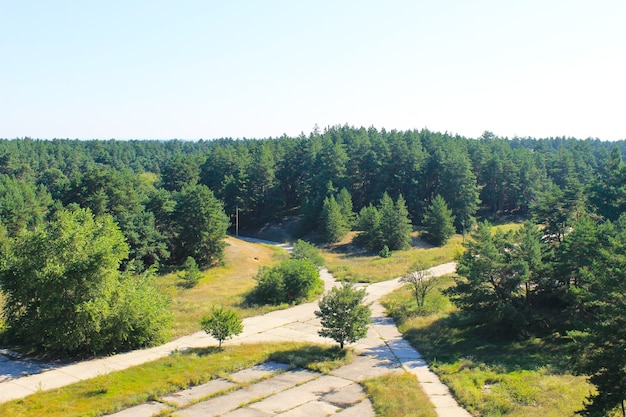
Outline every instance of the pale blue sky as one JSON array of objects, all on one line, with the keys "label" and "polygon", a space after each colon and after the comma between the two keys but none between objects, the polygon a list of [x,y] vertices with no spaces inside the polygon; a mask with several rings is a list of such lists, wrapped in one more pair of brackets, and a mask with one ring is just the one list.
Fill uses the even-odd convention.
[{"label": "pale blue sky", "polygon": [[0,0],[0,137],[138,139],[262,138],[311,132],[315,124],[323,127],[340,124],[402,130],[420,128],[477,137],[487,129],[499,136],[549,136],[597,137],[605,140],[626,139],[626,0],[479,0],[423,0],[209,1],[68,1]]}]

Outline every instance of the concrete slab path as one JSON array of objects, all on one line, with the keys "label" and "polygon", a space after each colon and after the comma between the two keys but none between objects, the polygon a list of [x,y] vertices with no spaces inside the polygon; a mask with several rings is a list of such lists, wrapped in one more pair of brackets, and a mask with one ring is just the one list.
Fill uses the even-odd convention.
[{"label": "concrete slab path", "polygon": [[[313,374],[308,382],[297,382],[291,387],[285,386],[281,389],[275,385],[291,371],[260,382],[238,388],[241,384],[265,375],[264,369],[253,369],[238,375],[231,375],[230,379],[211,381],[211,388],[201,386],[123,411],[114,416],[154,416],[169,407],[181,408],[174,415],[187,416],[222,415],[231,417],[280,415],[299,416],[329,415],[366,417],[374,415],[370,404],[361,393],[358,383],[365,379],[389,373],[406,371],[415,374],[434,405],[439,416],[453,417],[471,415],[458,405],[448,390],[430,370],[420,354],[403,339],[393,320],[385,315],[384,309],[376,300],[404,284],[398,279],[366,285],[373,314],[367,337],[352,345],[357,355],[353,363],[336,369],[330,376],[299,370],[299,376]],[[62,366],[37,374],[20,377],[3,376],[0,380],[0,402],[24,397],[39,390],[56,388],[99,375],[133,366],[166,356],[177,350],[216,345],[216,340],[202,331],[160,346]],[[320,321],[313,315],[318,306],[315,302],[244,319],[244,332],[226,343],[255,343],[269,341],[305,341],[324,344],[336,344],[332,340],[319,337]],[[432,276],[441,276],[455,271],[455,263],[448,263],[431,269]],[[320,272],[327,290],[337,284],[325,269]],[[199,399],[224,391],[221,395],[205,401]],[[208,410],[222,410],[213,415]],[[0,362],[0,375],[3,368],[4,362]],[[269,373],[278,372],[270,367]]]}]

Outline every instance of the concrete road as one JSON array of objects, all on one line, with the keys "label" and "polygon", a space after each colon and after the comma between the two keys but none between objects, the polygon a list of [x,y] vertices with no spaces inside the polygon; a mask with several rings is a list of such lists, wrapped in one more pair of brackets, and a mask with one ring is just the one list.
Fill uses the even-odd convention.
[{"label": "concrete road", "polygon": [[[352,345],[357,355],[354,363],[335,370],[330,379],[320,374],[315,375],[305,384],[298,382],[281,390],[274,390],[260,401],[258,392],[248,406],[243,387],[215,397],[212,404],[218,401],[222,404],[237,404],[236,408],[224,412],[227,416],[300,415],[306,416],[335,414],[345,416],[374,416],[369,405],[357,384],[364,379],[390,372],[406,371],[415,374],[434,405],[439,416],[470,416],[456,402],[448,390],[430,370],[420,354],[403,339],[392,320],[384,314],[384,308],[376,301],[382,296],[403,285],[398,279],[366,285],[373,312],[367,337]],[[0,384],[0,402],[23,397],[42,389],[52,389],[113,371],[127,368],[166,356],[177,350],[217,345],[215,339],[203,332],[197,332],[161,346],[60,366],[37,374],[20,377],[8,375]],[[318,307],[315,302],[244,319],[244,332],[226,343],[248,343],[286,341],[304,341],[326,344],[336,344],[333,340],[319,337],[320,322],[313,313]],[[116,416],[151,416],[160,412],[168,401],[157,402],[124,411]],[[174,415],[193,416],[208,415],[206,403],[202,401],[190,407],[182,406]],[[444,275],[455,271],[455,263],[449,263],[430,269],[433,276]],[[321,270],[326,290],[337,284],[327,270]],[[0,361],[0,374],[4,374],[5,364],[11,361]],[[177,393],[183,398],[187,393]],[[343,404],[338,399],[345,396]],[[234,399],[229,399],[228,395],[235,395]],[[254,389],[265,389],[260,386]]]}]

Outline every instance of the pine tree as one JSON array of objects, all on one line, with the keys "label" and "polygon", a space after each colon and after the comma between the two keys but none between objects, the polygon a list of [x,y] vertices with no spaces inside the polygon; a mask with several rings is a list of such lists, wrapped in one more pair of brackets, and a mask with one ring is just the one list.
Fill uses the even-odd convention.
[{"label": "pine tree", "polygon": [[410,235],[412,230],[411,223],[408,217],[408,212],[405,201],[402,196],[399,196],[395,204],[389,195],[386,192],[381,199],[379,208],[380,216],[379,235],[381,239],[379,246],[387,245],[390,250],[402,250],[410,247]]},{"label": "pine tree", "polygon": [[355,214],[353,211],[353,206],[352,197],[348,190],[344,188],[342,188],[339,193],[336,197],[336,200],[340,208],[341,212],[349,227],[353,227],[355,220]]},{"label": "pine tree", "polygon": [[380,231],[380,225],[381,217],[377,208],[371,204],[369,206],[363,207],[359,213],[357,223],[357,227],[360,232],[357,236],[357,242],[373,250],[380,249],[383,245],[379,246],[381,240]]},{"label": "pine tree", "polygon": [[337,242],[343,238],[350,229],[349,223],[333,195],[324,199],[322,210],[320,217],[321,230],[324,240],[328,242]]},{"label": "pine tree", "polygon": [[226,233],[229,224],[229,220],[225,213],[221,202],[216,199],[212,191],[204,185],[192,184],[184,187],[177,196],[173,215],[177,228],[177,235],[175,253],[181,263],[190,256],[194,258],[201,269],[222,262],[224,253]]},{"label": "pine tree", "polygon": [[410,248],[411,244],[411,232],[413,230],[405,200],[401,194],[396,201],[394,206],[396,218],[396,225],[390,238],[389,245],[390,249],[402,250]]},{"label": "pine tree", "polygon": [[448,207],[445,200],[440,195],[436,195],[424,216],[423,222],[423,226],[425,230],[422,234],[423,238],[430,243],[436,246],[443,246],[451,238],[455,231],[453,220],[452,212]]}]

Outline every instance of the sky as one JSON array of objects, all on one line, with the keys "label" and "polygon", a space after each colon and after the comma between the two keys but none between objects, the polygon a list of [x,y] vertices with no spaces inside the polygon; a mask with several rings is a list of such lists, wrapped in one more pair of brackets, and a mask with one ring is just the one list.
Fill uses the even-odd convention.
[{"label": "sky", "polygon": [[347,125],[401,130],[426,129],[477,138],[486,130],[500,137],[566,137],[626,140],[626,0],[331,0],[127,1],[0,0],[0,138],[165,139],[264,138],[308,134],[316,127]]}]

